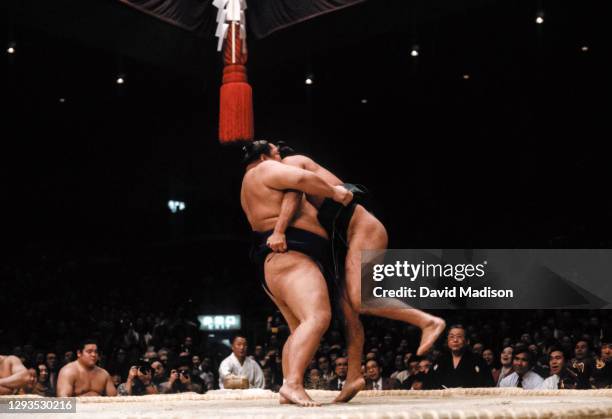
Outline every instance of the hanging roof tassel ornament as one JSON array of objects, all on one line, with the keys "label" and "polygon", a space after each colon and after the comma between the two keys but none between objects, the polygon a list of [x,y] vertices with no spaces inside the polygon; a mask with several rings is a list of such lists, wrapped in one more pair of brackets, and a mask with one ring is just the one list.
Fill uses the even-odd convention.
[{"label": "hanging roof tassel ornament", "polygon": [[222,84],[220,94],[219,141],[223,143],[252,140],[254,136],[252,89],[248,82],[246,67],[247,58],[245,10],[247,6],[245,0],[214,0],[213,5],[218,8],[216,36],[219,38],[218,51],[223,50],[224,67]]}]

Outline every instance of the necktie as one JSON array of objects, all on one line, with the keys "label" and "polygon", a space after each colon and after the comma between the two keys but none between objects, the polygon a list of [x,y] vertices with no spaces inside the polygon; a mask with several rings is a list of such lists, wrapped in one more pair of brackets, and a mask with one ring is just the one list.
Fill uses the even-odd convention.
[{"label": "necktie", "polygon": [[338,390],[342,390],[343,386],[343,382],[339,381],[338,382]]},{"label": "necktie", "polygon": [[517,385],[518,388],[522,388],[523,386],[522,384],[523,378],[519,376],[518,380]]}]

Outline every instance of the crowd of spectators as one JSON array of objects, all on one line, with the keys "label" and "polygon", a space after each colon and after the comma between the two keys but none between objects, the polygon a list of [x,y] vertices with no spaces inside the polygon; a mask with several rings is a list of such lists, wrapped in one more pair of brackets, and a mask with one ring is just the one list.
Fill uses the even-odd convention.
[{"label": "crowd of spectators", "polygon": [[[89,336],[97,341],[98,365],[108,371],[120,394],[173,393],[191,391],[199,393],[220,388],[219,367],[232,351],[229,332],[211,334],[200,330],[196,314],[218,310],[214,305],[219,293],[206,293],[172,280],[172,265],[163,263],[165,271],[158,266],[128,284],[123,278],[134,276],[104,260],[100,265],[108,267],[84,282],[78,261],[49,266],[53,261],[43,260],[38,263],[27,263],[27,269],[0,264],[0,274],[7,279],[6,292],[0,293],[0,304],[5,308],[0,325],[0,354],[18,356],[34,377],[22,392],[51,396],[56,395],[59,370],[78,357],[77,341]],[[362,367],[367,389],[399,388],[417,390],[427,388],[494,386],[603,388],[612,386],[609,376],[612,354],[609,336],[612,314],[607,310],[458,310],[435,313],[451,325],[463,325],[446,331],[429,354],[421,358],[415,355],[420,336],[417,328],[398,322],[370,317],[363,317],[366,334]],[[265,388],[277,392],[282,384],[282,348],[289,331],[278,311],[261,320],[253,319],[245,303],[242,335],[245,339],[246,355],[261,368]],[[312,389],[339,389],[343,387],[347,367],[346,346],[339,320],[335,319],[305,373],[305,387]],[[223,284],[225,293],[235,299],[246,294],[245,301],[254,297],[222,267],[218,269],[210,281],[197,278],[196,284]],[[113,275],[121,278],[110,284],[103,279]],[[470,368],[479,372],[469,377]]]},{"label": "crowd of spectators", "polygon": [[[602,333],[610,322],[609,311],[517,311],[513,312],[481,311],[445,313],[462,321],[462,325],[450,326],[433,350],[425,357],[416,356],[414,349],[419,340],[416,329],[396,322],[373,318],[365,318],[366,336],[362,369],[367,389],[412,389],[489,386],[535,388],[603,388],[612,386],[612,344],[610,334]],[[194,321],[174,321],[158,316],[146,316],[124,326],[121,343],[108,352],[104,343],[100,343],[98,365],[108,371],[120,395],[192,392],[200,393],[224,387],[219,375],[223,361],[232,349],[236,356],[247,357],[261,372],[263,380],[251,385],[277,391],[282,384],[281,349],[287,334],[287,329],[277,313],[268,318],[264,339],[249,346],[248,333],[241,333],[241,349],[203,345],[207,335],[199,331]],[[44,350],[28,343],[14,347],[11,354],[20,358],[36,378],[20,392],[51,396],[56,394],[58,373],[62,366],[77,359],[78,347],[58,351],[50,348],[58,347],[56,342]],[[346,378],[348,361],[341,329],[333,325],[322,341],[305,374],[306,389],[341,389]]]}]

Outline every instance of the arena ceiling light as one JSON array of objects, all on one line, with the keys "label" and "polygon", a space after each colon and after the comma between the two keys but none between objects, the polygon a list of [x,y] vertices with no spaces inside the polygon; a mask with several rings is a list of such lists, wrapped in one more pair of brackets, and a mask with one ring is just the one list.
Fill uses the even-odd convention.
[{"label": "arena ceiling light", "polygon": [[125,79],[124,76],[118,76],[117,80],[116,78],[116,83],[120,85],[124,84],[125,83]]},{"label": "arena ceiling light", "polygon": [[543,13],[539,13],[537,17],[536,18],[536,23],[541,25],[542,24],[544,23],[544,18]]},{"label": "arena ceiling light", "polygon": [[178,211],[183,211],[187,208],[185,203],[181,201],[169,200],[168,203],[168,207],[173,214],[180,212]]},{"label": "arena ceiling light", "polygon": [[419,56],[419,52],[418,47],[414,47],[416,48],[413,48],[410,54],[413,57],[417,57]]},{"label": "arena ceiling light", "polygon": [[589,47],[585,45],[581,47],[581,51],[583,52],[587,52],[589,51]]},{"label": "arena ceiling light", "polygon": [[307,76],[307,78],[305,80],[305,84],[308,85],[312,85],[314,82],[314,78],[311,76]]},{"label": "arena ceiling light", "polygon": [[7,53],[10,54],[14,54],[16,51],[16,44],[14,42],[10,42],[7,48]]}]

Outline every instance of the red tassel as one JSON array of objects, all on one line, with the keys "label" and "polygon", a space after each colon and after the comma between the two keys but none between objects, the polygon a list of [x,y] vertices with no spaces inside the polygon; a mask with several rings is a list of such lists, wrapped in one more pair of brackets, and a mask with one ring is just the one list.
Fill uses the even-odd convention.
[{"label": "red tassel", "polygon": [[[247,54],[238,35],[238,27],[234,26],[228,32],[224,47],[224,59],[225,65],[223,73],[223,83],[221,87],[220,100],[219,139],[221,143],[228,143],[254,139],[254,123],[253,112],[252,89],[248,82],[246,67]],[[232,40],[234,40],[234,51],[232,51]],[[237,30],[233,35],[232,29]]]}]

